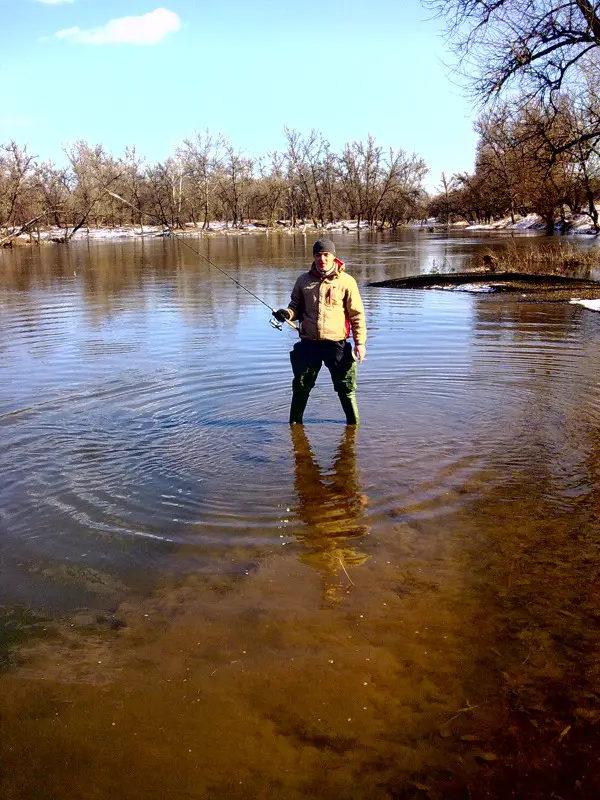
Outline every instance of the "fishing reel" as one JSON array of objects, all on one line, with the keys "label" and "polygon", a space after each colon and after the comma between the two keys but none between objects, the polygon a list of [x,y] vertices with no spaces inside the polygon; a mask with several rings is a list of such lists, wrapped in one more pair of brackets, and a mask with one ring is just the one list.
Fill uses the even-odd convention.
[{"label": "fishing reel", "polygon": [[278,321],[273,317],[272,316],[269,322],[269,323],[271,327],[280,331],[283,331],[283,323]]}]

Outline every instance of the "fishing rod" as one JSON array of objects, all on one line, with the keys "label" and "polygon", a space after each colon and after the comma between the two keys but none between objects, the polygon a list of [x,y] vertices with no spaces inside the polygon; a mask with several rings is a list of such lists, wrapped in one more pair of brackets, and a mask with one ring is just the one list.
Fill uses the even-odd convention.
[{"label": "fishing rod", "polygon": [[[144,214],[149,217],[156,219],[169,230],[169,234],[180,241],[198,256],[205,260],[211,266],[223,274],[240,288],[249,294],[264,306],[268,308],[273,316],[276,314],[276,310],[265,301],[242,284],[226,271],[218,266],[198,250],[190,245],[183,236],[176,234],[168,224],[162,219],[156,215],[143,211],[114,192],[104,189],[108,194],[114,198],[127,205],[140,214],[140,220]],[[298,328],[287,318],[285,322],[298,333]],[[282,330],[280,326],[276,324],[272,326]]]}]

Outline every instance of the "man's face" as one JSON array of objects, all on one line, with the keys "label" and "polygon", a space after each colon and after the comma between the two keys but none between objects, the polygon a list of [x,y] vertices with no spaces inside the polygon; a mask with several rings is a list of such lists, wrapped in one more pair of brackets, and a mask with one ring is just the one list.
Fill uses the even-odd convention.
[{"label": "man's face", "polygon": [[320,271],[324,273],[328,273],[332,269],[334,265],[335,255],[331,253],[327,252],[321,252],[314,255],[314,260],[315,264]]}]

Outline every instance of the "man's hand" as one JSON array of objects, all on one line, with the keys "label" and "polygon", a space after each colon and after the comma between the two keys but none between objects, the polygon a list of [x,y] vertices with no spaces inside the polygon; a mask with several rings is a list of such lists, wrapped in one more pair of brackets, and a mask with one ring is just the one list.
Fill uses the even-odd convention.
[{"label": "man's hand", "polygon": [[283,322],[291,320],[292,314],[290,310],[286,308],[275,310],[272,312],[275,319],[280,322]]},{"label": "man's hand", "polygon": [[355,345],[354,350],[354,354],[359,364],[362,363],[366,356],[366,345]]}]

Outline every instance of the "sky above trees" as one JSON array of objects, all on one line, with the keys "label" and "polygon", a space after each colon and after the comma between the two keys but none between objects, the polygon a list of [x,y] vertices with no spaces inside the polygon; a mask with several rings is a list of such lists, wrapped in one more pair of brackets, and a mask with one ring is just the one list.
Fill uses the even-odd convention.
[{"label": "sky above trees", "polygon": [[477,112],[450,78],[444,62],[450,58],[438,23],[418,0],[381,0],[373,5],[355,0],[305,0],[301,3],[235,0],[167,0],[162,8],[150,0],[0,0],[0,77],[5,97],[0,109],[0,143],[15,139],[41,158],[64,162],[63,147],[81,139],[101,145],[117,156],[129,145],[152,161],[164,160],[182,140],[208,128],[223,134],[250,156],[285,148],[284,126],[306,132],[316,127],[338,150],[349,140],[363,140],[372,132],[381,144],[417,153],[431,168],[426,184],[432,190],[439,185],[441,171],[460,172],[473,169],[476,139],[472,124]]}]

